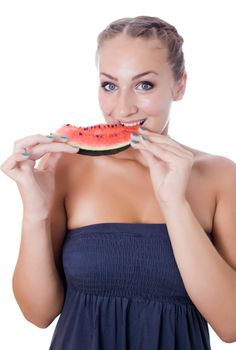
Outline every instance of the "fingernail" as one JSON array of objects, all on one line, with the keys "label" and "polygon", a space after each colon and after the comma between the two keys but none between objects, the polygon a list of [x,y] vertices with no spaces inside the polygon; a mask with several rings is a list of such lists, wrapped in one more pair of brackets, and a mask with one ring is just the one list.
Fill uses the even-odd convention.
[{"label": "fingernail", "polygon": [[59,137],[63,139],[68,139],[68,137],[63,135]]},{"label": "fingernail", "polygon": [[144,127],[140,126],[139,129],[144,130],[146,130]]},{"label": "fingernail", "polygon": [[26,157],[30,155],[29,154],[28,152],[23,152],[22,155]]},{"label": "fingernail", "polygon": [[147,139],[148,138],[142,135],[142,137],[141,135],[142,139],[146,141]]},{"label": "fingernail", "polygon": [[136,137],[140,136],[136,133],[131,133],[132,136]]},{"label": "fingernail", "polygon": [[54,138],[54,136],[50,135],[46,135],[46,137],[52,139],[50,138]]},{"label": "fingernail", "polygon": [[140,142],[132,140],[131,142],[135,144],[138,144]]}]

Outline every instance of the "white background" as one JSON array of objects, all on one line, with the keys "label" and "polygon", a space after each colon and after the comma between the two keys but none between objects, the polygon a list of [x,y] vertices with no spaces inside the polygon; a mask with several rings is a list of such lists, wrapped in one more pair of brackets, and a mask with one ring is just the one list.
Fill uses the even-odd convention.
[{"label": "white background", "polygon": [[[0,159],[1,164],[11,153],[14,141],[27,135],[38,133],[46,134],[55,130],[64,123],[69,123],[84,126],[104,122],[97,100],[98,79],[94,61],[97,34],[109,23],[117,18],[144,15],[157,16],[175,25],[185,40],[184,48],[188,78],[187,90],[183,101],[173,103],[171,114],[170,136],[191,147],[211,153],[221,155],[236,161],[235,119],[236,115],[235,104],[236,59],[235,46],[235,13],[233,9],[234,1],[182,1],[109,1],[101,0],[97,2],[88,1],[84,2],[68,0],[64,1],[43,0],[39,1],[28,0],[8,0],[0,2],[0,118],[1,122]],[[46,329],[39,329],[24,319],[13,296],[11,285],[11,280],[18,253],[20,238],[22,209],[20,197],[15,183],[1,172],[0,179],[1,232],[0,237],[0,320],[1,327],[0,348],[6,350],[10,349],[39,350],[48,349],[57,319]],[[210,327],[212,350],[235,349],[235,344],[227,344],[222,342]]]}]

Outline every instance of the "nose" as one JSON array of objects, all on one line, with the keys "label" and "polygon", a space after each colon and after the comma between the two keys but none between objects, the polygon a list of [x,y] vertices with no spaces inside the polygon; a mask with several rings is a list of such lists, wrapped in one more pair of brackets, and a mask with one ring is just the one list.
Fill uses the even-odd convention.
[{"label": "nose", "polygon": [[137,114],[138,110],[138,108],[135,97],[129,92],[124,91],[122,92],[121,92],[117,98],[117,99],[114,112],[113,113],[114,116],[116,116],[116,118],[120,118],[122,119],[134,114]]}]

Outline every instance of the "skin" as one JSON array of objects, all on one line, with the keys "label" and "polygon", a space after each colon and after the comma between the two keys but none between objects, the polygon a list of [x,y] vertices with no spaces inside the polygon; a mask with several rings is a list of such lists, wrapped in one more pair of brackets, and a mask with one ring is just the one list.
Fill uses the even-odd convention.
[{"label": "skin", "polygon": [[[119,120],[129,121],[147,118],[143,126],[153,132],[168,136],[169,116],[172,102],[182,99],[185,90],[187,77],[186,72],[179,82],[175,82],[172,71],[167,59],[167,50],[159,40],[153,39],[146,40],[139,38],[132,38],[121,34],[114,38],[104,42],[98,56],[98,65],[100,85],[107,84],[99,87],[99,102],[101,110],[107,123],[115,123]],[[128,150],[114,156],[116,159],[122,157],[135,159],[142,164],[147,166],[147,162],[141,153],[129,148]],[[152,73],[146,74],[132,81],[133,77],[146,71],[155,71],[157,74]],[[112,76],[115,80],[108,77],[107,75]]]},{"label": "skin", "polygon": [[[115,90],[110,93],[99,87],[99,103],[107,123],[116,123],[117,119],[129,120],[147,118],[145,123],[146,131],[138,133],[144,135],[149,139],[145,142],[138,136],[139,143],[116,155],[105,157],[89,157],[73,154],[78,152],[58,139],[50,139],[42,135],[35,135],[16,141],[13,154],[1,165],[1,170],[16,181],[21,194],[24,206],[21,246],[13,280],[14,292],[22,311],[27,319],[40,327],[47,327],[62,310],[64,291],[61,273],[61,251],[67,228],[79,227],[97,222],[165,222],[177,264],[187,291],[193,302],[221,339],[228,343],[236,340],[236,262],[235,253],[236,237],[235,233],[236,221],[235,203],[236,199],[236,164],[226,158],[207,154],[190,148],[170,138],[168,134],[169,114],[172,102],[180,100],[184,94],[186,82],[186,73],[178,83],[174,80],[171,69],[167,61],[167,52],[158,40],[133,39],[122,35],[105,42],[100,51],[98,63],[99,73],[104,72],[115,77],[117,81],[102,75],[101,82],[108,81],[115,85]],[[133,76],[148,70],[155,70],[159,75],[152,74],[132,81]],[[141,81],[154,83],[153,89],[145,90]],[[214,246],[206,236],[206,232],[212,233]],[[30,152],[26,159],[21,153],[26,149]],[[39,167],[35,168],[35,159],[40,159]]]}]

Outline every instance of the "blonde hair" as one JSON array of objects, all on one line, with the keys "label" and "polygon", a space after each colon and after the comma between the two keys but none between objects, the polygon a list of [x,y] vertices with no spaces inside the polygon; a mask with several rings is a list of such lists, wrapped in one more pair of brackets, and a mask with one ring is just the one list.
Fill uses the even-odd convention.
[{"label": "blonde hair", "polygon": [[129,36],[135,38],[140,37],[146,39],[153,38],[157,38],[164,44],[168,51],[168,57],[167,59],[171,67],[173,74],[174,78],[176,81],[180,80],[185,72],[185,68],[184,55],[182,50],[182,46],[184,41],[182,37],[178,33],[174,26],[157,17],[145,16],[139,16],[135,17],[131,17],[123,18],[116,20],[112,22],[101,32],[99,34],[97,38],[96,65],[97,64],[99,51],[104,41],[113,38],[121,33]]}]

